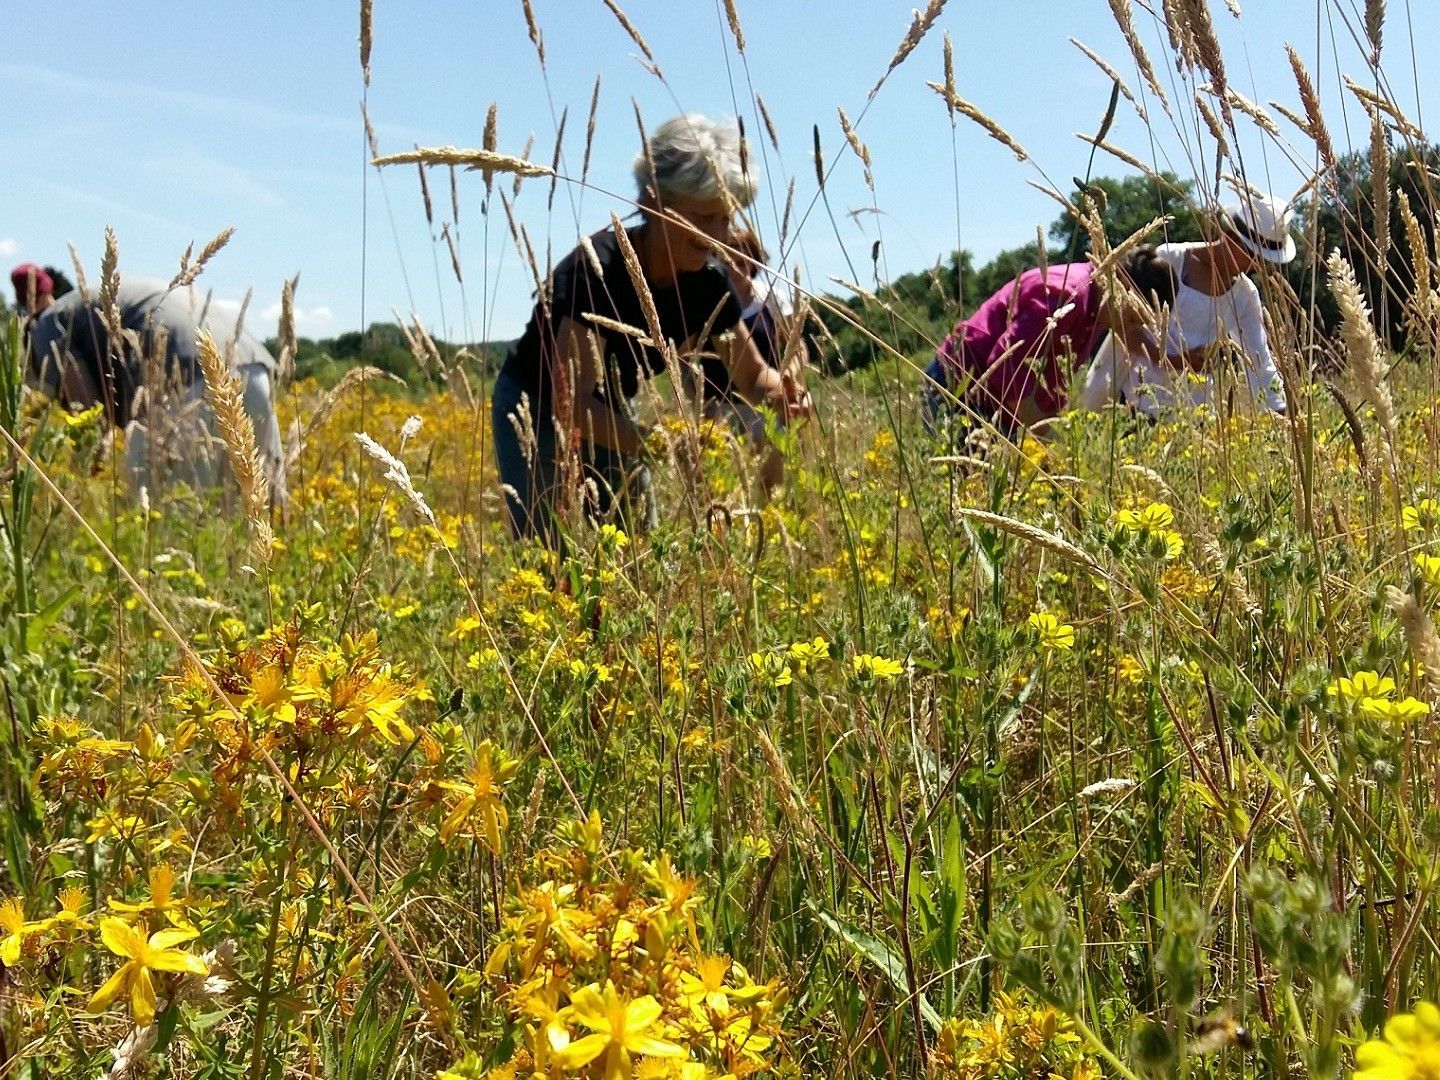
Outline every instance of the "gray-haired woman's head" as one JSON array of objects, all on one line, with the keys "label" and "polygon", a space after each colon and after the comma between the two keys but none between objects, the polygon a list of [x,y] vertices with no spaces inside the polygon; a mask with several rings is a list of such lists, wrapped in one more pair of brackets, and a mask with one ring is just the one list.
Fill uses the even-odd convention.
[{"label": "gray-haired woman's head", "polygon": [[691,113],[672,118],[655,130],[648,139],[647,150],[636,157],[633,170],[641,198],[651,193],[663,200],[667,197],[702,200],[728,197],[741,206],[749,205],[755,195],[756,182],[742,158],[738,128],[732,123],[719,123],[701,114]]}]

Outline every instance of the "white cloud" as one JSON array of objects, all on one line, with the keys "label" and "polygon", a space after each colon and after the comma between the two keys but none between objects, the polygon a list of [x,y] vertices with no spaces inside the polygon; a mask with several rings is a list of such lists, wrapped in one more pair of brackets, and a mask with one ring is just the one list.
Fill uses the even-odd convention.
[{"label": "white cloud", "polygon": [[9,259],[14,257],[20,249],[17,241],[11,238],[5,237],[0,237],[0,259]]},{"label": "white cloud", "polygon": [[[335,320],[334,310],[324,304],[308,308],[296,306],[294,311],[296,334],[301,337],[316,337],[331,331]],[[260,314],[265,326],[278,325],[281,309],[280,302],[275,302],[264,309]]]}]

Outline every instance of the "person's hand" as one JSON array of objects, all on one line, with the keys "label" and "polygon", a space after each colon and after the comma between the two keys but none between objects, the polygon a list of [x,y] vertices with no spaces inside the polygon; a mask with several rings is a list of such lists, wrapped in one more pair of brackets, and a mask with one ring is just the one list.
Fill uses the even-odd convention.
[{"label": "person's hand", "polygon": [[781,375],[781,386],[778,392],[771,395],[765,403],[775,411],[784,425],[798,419],[807,419],[813,415],[813,402],[809,393],[790,374],[786,373]]}]

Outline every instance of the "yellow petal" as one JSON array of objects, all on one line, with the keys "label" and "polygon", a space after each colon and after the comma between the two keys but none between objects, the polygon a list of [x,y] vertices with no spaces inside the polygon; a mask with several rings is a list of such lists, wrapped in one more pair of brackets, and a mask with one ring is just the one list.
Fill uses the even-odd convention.
[{"label": "yellow petal", "polygon": [[100,931],[102,940],[108,949],[117,955],[136,960],[145,948],[145,941],[135,929],[119,918],[108,917],[101,920]]},{"label": "yellow petal", "polygon": [[191,940],[198,936],[198,931],[191,927],[179,927],[160,931],[151,936],[148,945],[151,950],[167,950],[183,942]]},{"label": "yellow petal", "polygon": [[137,1025],[141,1027],[149,1025],[154,1019],[156,1003],[156,997],[153,980],[149,973],[144,967],[136,965],[137,971],[131,982],[131,998],[132,1014]]},{"label": "yellow petal", "polygon": [[98,1013],[103,1011],[116,1000],[125,989],[129,976],[135,967],[134,963],[130,962],[123,965],[111,976],[93,996],[87,1006],[89,1012]]},{"label": "yellow petal", "polygon": [[554,1052],[555,1061],[564,1069],[579,1069],[588,1064],[601,1054],[609,1044],[609,1035],[599,1033],[586,1036]]},{"label": "yellow petal", "polygon": [[148,958],[148,967],[158,971],[190,973],[200,975],[208,974],[208,967],[201,958],[192,954],[176,950],[166,950],[162,951],[153,951]]}]

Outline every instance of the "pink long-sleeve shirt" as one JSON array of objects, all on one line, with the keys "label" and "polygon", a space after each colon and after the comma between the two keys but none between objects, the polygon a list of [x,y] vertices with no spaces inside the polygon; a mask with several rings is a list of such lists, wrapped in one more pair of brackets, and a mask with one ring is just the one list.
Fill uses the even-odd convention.
[{"label": "pink long-sleeve shirt", "polygon": [[1056,416],[1065,405],[1068,383],[1074,372],[1092,356],[1098,343],[1102,293],[1090,263],[1070,263],[1028,270],[987,299],[972,316],[957,326],[936,351],[954,391],[982,410],[1017,417],[1023,404],[1030,399],[1041,416]]}]

